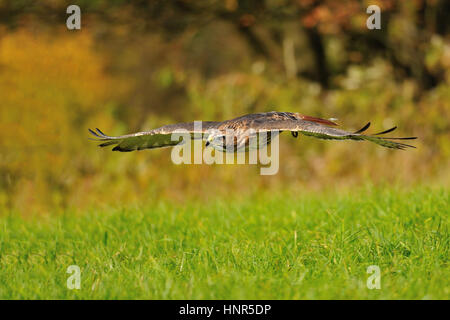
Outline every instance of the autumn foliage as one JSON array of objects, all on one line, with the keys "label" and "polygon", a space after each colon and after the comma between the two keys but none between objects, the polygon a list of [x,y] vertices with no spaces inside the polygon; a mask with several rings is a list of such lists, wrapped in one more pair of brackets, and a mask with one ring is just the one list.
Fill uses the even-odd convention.
[{"label": "autumn foliage", "polygon": [[[153,2],[92,1],[83,8],[83,27],[79,32],[65,29],[65,2],[41,1],[46,10],[22,0],[13,8],[0,2],[0,14],[9,16],[0,25],[0,207],[15,210],[23,214],[60,209],[157,201],[162,198],[183,201],[189,198],[209,199],[221,195],[240,197],[260,191],[345,188],[369,183],[448,185],[450,168],[450,42],[448,26],[442,25],[441,9],[446,7],[445,1],[375,1],[382,9],[382,31],[369,31],[365,26],[367,1],[227,1],[178,1],[159,7]],[[293,111],[324,118],[338,118],[341,127],[357,129],[368,121],[379,131],[398,124],[400,135],[418,135],[417,151],[397,152],[358,142],[327,142],[304,138],[281,137],[280,172],[275,176],[261,177],[257,166],[239,165],[176,165],[171,162],[169,149],[120,154],[97,148],[88,138],[87,127],[98,127],[109,134],[121,134],[148,129],[179,121],[227,119],[247,113],[271,111]]]}]

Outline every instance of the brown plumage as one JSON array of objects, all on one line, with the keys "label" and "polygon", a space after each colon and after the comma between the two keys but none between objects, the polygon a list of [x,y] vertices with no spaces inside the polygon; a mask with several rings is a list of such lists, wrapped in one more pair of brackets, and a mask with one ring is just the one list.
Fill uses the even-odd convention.
[{"label": "brown plumage", "polygon": [[[369,141],[388,148],[398,149],[415,148],[414,146],[399,142],[393,140],[411,140],[417,137],[411,137],[401,138],[380,136],[396,129],[396,127],[371,135],[361,134],[369,128],[370,122],[358,131],[351,132],[331,127],[338,124],[329,120],[307,116],[296,113],[272,111],[274,112],[249,114],[233,119],[220,122],[206,121],[202,123],[202,129],[196,133],[193,122],[168,125],[149,131],[113,137],[103,134],[99,129],[89,130],[96,140],[102,143],[98,145],[102,147],[114,145],[113,151],[130,151],[165,147],[177,145],[181,140],[172,141],[172,133],[189,132],[194,139],[202,138],[207,140],[206,146],[210,144],[215,148],[225,150],[226,144],[231,142],[234,146],[231,150],[242,149],[249,140],[249,130],[259,133],[273,133],[277,134],[286,131],[291,132],[293,136],[297,137],[299,132],[305,135],[323,139]],[[265,143],[270,144],[270,134]],[[232,139],[229,139],[231,130],[233,134]]]}]

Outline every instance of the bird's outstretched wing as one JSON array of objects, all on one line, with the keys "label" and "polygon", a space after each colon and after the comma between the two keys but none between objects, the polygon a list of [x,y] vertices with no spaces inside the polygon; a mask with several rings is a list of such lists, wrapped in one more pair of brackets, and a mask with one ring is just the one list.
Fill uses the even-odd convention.
[{"label": "bird's outstretched wing", "polygon": [[370,127],[370,122],[356,132],[351,132],[324,125],[319,122],[300,119],[292,119],[291,115],[287,115],[290,117],[279,118],[281,117],[268,117],[265,119],[259,119],[256,121],[252,121],[249,125],[250,128],[257,131],[289,131],[293,133],[294,137],[299,132],[305,135],[323,139],[346,140],[366,140],[388,148],[396,149],[415,148],[414,146],[396,141],[394,140],[412,140],[418,137],[404,137],[400,138],[396,137],[386,137],[380,136],[393,131],[397,128],[396,127],[371,135],[362,134]]},{"label": "bird's outstretched wing", "polygon": [[200,134],[200,136],[207,134],[209,130],[216,128],[218,122],[208,121],[202,121],[201,131],[194,126],[194,122],[168,125],[150,131],[118,136],[110,136],[106,135],[101,131],[97,127],[95,131],[89,128],[89,132],[96,138],[91,139],[101,142],[98,146],[103,147],[112,145],[116,146],[111,150],[124,152],[147,149],[159,148],[173,146],[178,144],[182,141],[182,137],[180,135],[179,140],[172,140],[172,134],[177,133],[190,133],[193,138],[197,138],[193,134]]},{"label": "bird's outstretched wing", "polygon": [[416,137],[391,137],[379,136],[393,131],[398,127],[394,127],[385,131],[370,135],[362,134],[370,125],[370,122],[361,129],[353,133],[347,131],[334,128],[327,127],[319,124],[307,125],[304,126],[299,130],[302,134],[315,137],[322,139],[356,140],[364,140],[372,142],[387,148],[398,149],[403,150],[407,148],[416,148],[414,146],[396,141],[401,140],[413,140],[418,138]]}]

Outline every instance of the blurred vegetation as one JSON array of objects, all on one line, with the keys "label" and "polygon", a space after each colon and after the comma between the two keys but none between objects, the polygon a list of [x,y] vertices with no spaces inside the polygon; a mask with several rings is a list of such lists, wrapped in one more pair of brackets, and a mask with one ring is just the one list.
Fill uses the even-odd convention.
[{"label": "blurred vegetation", "polygon": [[[349,188],[362,184],[431,184],[448,186],[450,167],[450,67],[449,2],[444,0],[382,1],[249,0],[205,1],[110,1],[0,0],[0,200],[0,206],[24,213],[60,208],[153,201],[166,198],[182,202],[189,198],[209,199],[218,196],[240,197],[264,190],[273,191],[282,189],[315,190]],[[112,135],[144,130],[179,121],[222,120],[248,113],[274,110],[298,112],[314,116],[339,118],[343,127],[358,129],[369,120],[378,131],[398,124],[398,135],[418,135],[417,151],[396,152],[368,144],[320,141],[309,138],[292,139],[288,136],[281,136],[280,172],[274,176],[260,176],[257,166],[239,165],[173,165],[168,149],[120,154],[97,148],[88,138],[87,127],[98,127]],[[68,4],[79,4],[82,12],[82,30],[70,32],[65,25]],[[371,3],[381,6],[382,30],[368,30],[366,9]]]}]

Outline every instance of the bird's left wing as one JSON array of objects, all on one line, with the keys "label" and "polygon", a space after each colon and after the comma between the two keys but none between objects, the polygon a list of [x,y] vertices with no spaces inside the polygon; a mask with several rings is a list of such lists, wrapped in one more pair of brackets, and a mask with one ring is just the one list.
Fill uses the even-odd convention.
[{"label": "bird's left wing", "polygon": [[291,131],[293,134],[299,132],[305,135],[322,139],[345,140],[365,140],[375,143],[384,147],[396,149],[415,148],[414,146],[407,144],[394,141],[395,140],[412,140],[418,137],[407,137],[403,138],[391,137],[381,137],[381,135],[394,131],[396,127],[371,135],[361,134],[369,128],[370,122],[356,132],[351,132],[331,127],[315,122],[304,120],[270,120],[253,123],[250,127],[257,131]]},{"label": "bird's left wing", "polygon": [[97,128],[96,130],[89,129],[89,131],[95,138],[91,140],[95,140],[101,142],[98,146],[103,147],[112,145],[116,146],[111,150],[125,152],[137,150],[149,149],[167,147],[176,145],[182,142],[182,136],[179,134],[189,133],[192,138],[197,138],[193,135],[197,134],[201,137],[206,134],[212,129],[216,128],[218,122],[208,121],[201,121],[201,128],[197,128],[194,122],[168,125],[149,131],[130,134],[119,136],[109,136],[105,134]]}]

